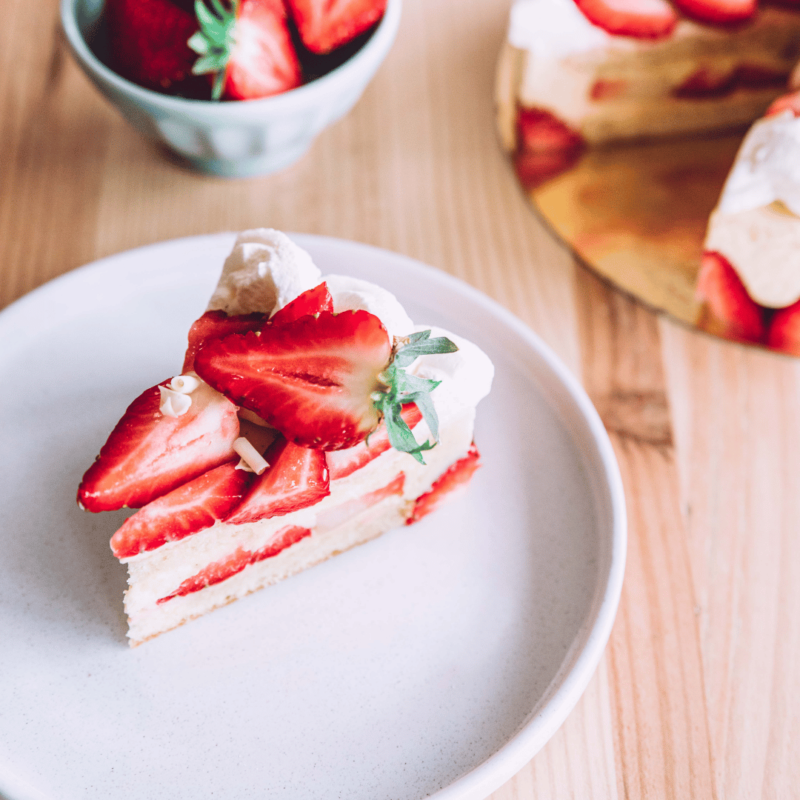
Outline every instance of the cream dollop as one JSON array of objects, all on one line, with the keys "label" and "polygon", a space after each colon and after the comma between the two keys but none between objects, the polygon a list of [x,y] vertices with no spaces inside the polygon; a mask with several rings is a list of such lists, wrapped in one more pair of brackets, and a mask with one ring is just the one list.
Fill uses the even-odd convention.
[{"label": "cream dollop", "polygon": [[788,109],[780,114],[762,119],[754,124],[743,141],[721,195],[717,210],[722,213],[727,214],[764,207],[779,200],[796,215],[800,216],[800,120]]},{"label": "cream dollop", "polygon": [[367,281],[340,275],[328,275],[325,279],[332,297],[335,313],[351,310],[365,310],[379,318],[391,337],[406,335],[412,331],[413,323],[400,303],[391,292]]},{"label": "cream dollop", "polygon": [[452,353],[427,355],[419,357],[409,366],[408,371],[420,377],[441,381],[439,386],[432,393],[434,404],[440,417],[446,417],[463,408],[476,406],[490,391],[494,374],[494,367],[488,356],[475,344],[444,329],[428,326],[418,326],[416,330],[431,330],[431,338],[447,337],[457,345],[458,351]]},{"label": "cream dollop", "polygon": [[321,283],[321,274],[306,251],[299,247],[280,231],[262,228],[241,232],[237,238],[231,253],[226,259],[220,279],[208,305],[208,310],[221,310],[230,315],[236,315],[257,312],[272,314],[303,292]]},{"label": "cream dollop", "polygon": [[607,46],[613,37],[601,28],[591,23],[572,0],[522,0],[513,5],[511,9],[507,40],[515,47],[549,57],[556,57]]}]

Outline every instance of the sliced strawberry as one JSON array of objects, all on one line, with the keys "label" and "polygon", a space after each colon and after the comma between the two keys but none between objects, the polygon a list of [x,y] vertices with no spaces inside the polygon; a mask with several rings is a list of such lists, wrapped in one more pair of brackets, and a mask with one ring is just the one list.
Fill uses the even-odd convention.
[{"label": "sliced strawberry", "polygon": [[243,524],[286,514],[315,504],[330,493],[328,471],[323,451],[298,446],[282,438],[275,442],[266,453],[265,458],[271,466],[254,481],[243,501],[224,521],[234,524]]},{"label": "sliced strawberry", "polygon": [[755,15],[758,4],[757,0],[675,0],[675,4],[682,13],[691,18],[701,22],[722,25],[728,25],[738,23],[749,19]]},{"label": "sliced strawberry", "polygon": [[227,67],[224,96],[229,99],[256,99],[280,93],[299,86],[302,82],[301,70],[288,30],[285,9],[282,0],[242,0],[240,13],[234,29],[234,42]]},{"label": "sliced strawberry", "polygon": [[467,455],[455,463],[436,481],[428,492],[417,498],[412,512],[405,524],[411,525],[436,509],[454,491],[467,485],[474,473],[480,465],[480,455],[474,443],[470,447]]},{"label": "sliced strawberry", "polygon": [[380,319],[363,310],[339,313],[321,312],[317,317],[306,316],[283,325],[267,325],[259,335],[252,333],[231,336],[206,343],[197,354],[194,368],[204,380],[240,405],[251,410],[283,433],[286,438],[302,446],[330,450],[351,447],[364,439],[379,424],[380,416],[371,395],[383,387],[378,375],[389,365],[393,345]]},{"label": "sliced strawberry", "polygon": [[686,99],[700,99],[725,96],[733,90],[736,78],[736,69],[729,69],[722,71],[717,71],[710,67],[706,66],[699,68],[692,73],[678,86],[672,90],[673,96]]},{"label": "sliced strawberry", "polygon": [[[391,446],[387,429],[385,423],[381,423],[377,429],[366,440],[351,448],[344,450],[329,451],[326,455],[331,480],[337,480],[348,476],[388,450]],[[422,420],[422,415],[415,404],[411,403],[404,406],[400,415],[411,430]]]},{"label": "sliced strawberry", "polygon": [[703,303],[698,327],[725,338],[748,342],[762,342],[765,335],[764,311],[749,295],[743,283],[727,259],[717,252],[705,252],[703,256],[697,284],[697,299]]},{"label": "sliced strawberry", "polygon": [[219,583],[241,572],[248,566],[275,556],[292,545],[311,535],[311,530],[297,526],[287,526],[276,533],[275,537],[265,546],[255,551],[249,551],[243,548],[237,548],[231,556],[213,563],[191,577],[183,581],[177,589],[169,595],[158,599],[156,604],[162,604],[176,597],[188,595]]},{"label": "sliced strawberry", "polygon": [[147,390],[130,405],[101,450],[97,459],[85,474],[78,491],[78,501],[85,509],[95,512],[125,507],[138,508],[234,457],[233,443],[239,432],[237,409],[229,400],[203,383],[190,394],[192,402],[188,411],[177,417],[163,416],[160,411],[160,393],[158,385]]},{"label": "sliced strawberry", "polygon": [[205,312],[191,327],[188,336],[188,345],[182,370],[183,374],[193,370],[195,356],[199,348],[203,343],[212,339],[217,339],[235,333],[258,330],[265,324],[268,318],[266,314],[258,313],[231,316],[220,310]]},{"label": "sliced strawberry", "polygon": [[111,548],[117,558],[123,559],[160,547],[167,542],[176,541],[210,527],[230,513],[242,500],[247,488],[254,478],[254,474],[236,468],[237,461],[232,461],[208,471],[143,507],[131,517],[116,531],[111,540]]},{"label": "sliced strawberry", "polygon": [[775,100],[770,106],[764,116],[770,116],[779,114],[786,110],[791,111],[795,117],[800,116],[800,91],[784,95]]},{"label": "sliced strawberry", "polygon": [[390,496],[402,495],[406,475],[401,471],[389,484],[375,491],[367,493],[359,497],[323,512],[317,518],[315,529],[318,533],[326,533],[344,524],[365,510],[374,506]]},{"label": "sliced strawberry", "polygon": [[791,305],[776,310],[772,316],[767,335],[766,344],[771,348],[800,357],[800,300]]},{"label": "sliced strawberry", "polygon": [[197,20],[192,12],[169,0],[106,0],[104,14],[109,40],[109,51],[113,69],[125,78],[145,87],[161,91],[171,89],[191,75],[192,66],[197,57],[188,46],[187,41],[198,28]]},{"label": "sliced strawberry", "polygon": [[386,0],[287,0],[290,11],[297,26],[302,42],[311,52],[319,54],[326,53],[345,44],[366,31],[382,18],[386,5]]},{"label": "sliced strawberry", "polygon": [[743,63],[736,69],[736,85],[743,88],[756,90],[772,88],[779,89],[786,87],[790,72],[786,70],[780,70],[753,63]]},{"label": "sliced strawberry", "polygon": [[589,92],[590,99],[596,102],[600,102],[619,98],[626,92],[629,82],[623,79],[608,80],[606,79],[598,79],[592,85]]},{"label": "sliced strawberry", "polygon": [[589,21],[612,34],[644,39],[656,39],[668,36],[677,24],[678,16],[666,0],[575,0],[576,4]]},{"label": "sliced strawberry", "polygon": [[523,186],[529,189],[533,189],[567,170],[579,160],[585,148],[585,142],[582,137],[549,111],[539,108],[519,108],[517,115],[517,151],[514,157],[515,170]]},{"label": "sliced strawberry", "polygon": [[303,316],[317,314],[323,311],[333,312],[333,301],[326,282],[323,282],[317,286],[302,293],[273,315],[270,319],[270,324],[283,324],[294,321]]}]

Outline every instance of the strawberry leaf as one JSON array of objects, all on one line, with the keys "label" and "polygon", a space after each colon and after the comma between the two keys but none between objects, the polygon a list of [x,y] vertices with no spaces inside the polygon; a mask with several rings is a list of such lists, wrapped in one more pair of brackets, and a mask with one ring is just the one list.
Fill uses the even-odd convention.
[{"label": "strawberry leaf", "polygon": [[[404,368],[423,355],[452,353],[458,350],[457,346],[445,337],[430,338],[431,331],[427,330],[407,336],[407,343],[396,352],[394,360],[381,375],[381,379],[387,386],[387,391],[374,393],[373,400],[376,407],[383,413],[391,445],[397,450],[411,454],[419,463],[425,464],[422,453],[433,448],[438,441],[438,416],[430,394],[441,382],[407,373]],[[416,403],[431,432],[433,440],[419,444],[400,414],[403,405],[412,402]]]},{"label": "strawberry leaf", "polygon": [[220,0],[211,0],[213,11],[205,4],[204,0],[195,0],[195,12],[200,29],[189,38],[187,45],[200,56],[193,66],[192,73],[196,75],[207,74],[215,75],[212,90],[212,100],[220,100],[224,86],[226,70],[235,41],[234,32],[239,9],[239,0],[232,0],[230,7],[226,8]]}]

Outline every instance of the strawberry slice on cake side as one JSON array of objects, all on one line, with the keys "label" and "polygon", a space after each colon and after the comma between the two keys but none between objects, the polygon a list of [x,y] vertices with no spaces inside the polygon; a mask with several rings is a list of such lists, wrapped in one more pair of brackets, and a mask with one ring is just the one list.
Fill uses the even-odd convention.
[{"label": "strawberry slice on cake side", "polygon": [[124,598],[131,644],[138,644],[258,589],[279,581],[427,513],[455,486],[466,483],[478,462],[472,439],[476,404],[489,392],[493,371],[490,360],[474,345],[447,332],[415,327],[393,295],[363,280],[322,275],[306,253],[277,231],[255,230],[239,235],[207,310],[191,327],[183,374],[144,393],[128,410],[84,479],[78,496],[87,510],[142,506],[112,537],[112,550],[129,569],[129,588]]}]

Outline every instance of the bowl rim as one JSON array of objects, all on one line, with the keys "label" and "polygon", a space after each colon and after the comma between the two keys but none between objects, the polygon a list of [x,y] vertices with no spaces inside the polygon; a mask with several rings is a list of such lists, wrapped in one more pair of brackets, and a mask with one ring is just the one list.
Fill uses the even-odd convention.
[{"label": "bowl rim", "polygon": [[124,94],[144,104],[155,106],[167,111],[199,112],[217,117],[237,116],[244,113],[288,110],[314,100],[314,96],[350,82],[360,74],[366,62],[376,58],[379,64],[388,52],[399,28],[402,0],[388,0],[383,16],[368,40],[356,53],[339,66],[322,76],[291,90],[264,98],[223,102],[185,98],[160,93],[140,86],[124,78],[103,63],[89,47],[77,22],[75,10],[79,0],[60,0],[60,18],[62,30],[75,57],[87,73]]}]

